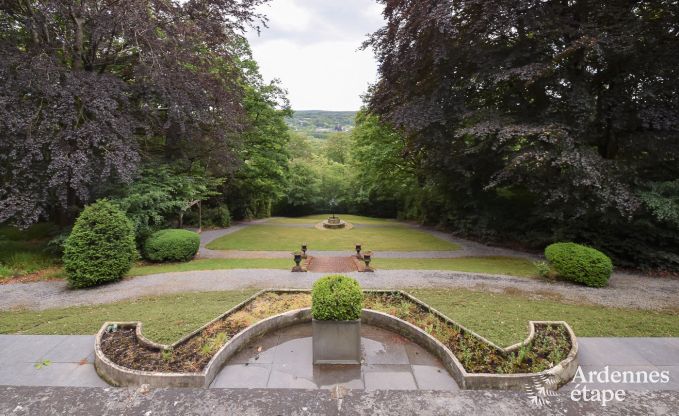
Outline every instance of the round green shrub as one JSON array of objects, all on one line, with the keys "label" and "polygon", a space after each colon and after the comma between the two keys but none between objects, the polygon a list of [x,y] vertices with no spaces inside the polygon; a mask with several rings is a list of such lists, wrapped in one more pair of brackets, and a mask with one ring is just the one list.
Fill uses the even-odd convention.
[{"label": "round green shrub", "polygon": [[137,257],[133,225],[121,210],[106,200],[101,200],[86,207],[77,219],[71,232],[64,244],[63,262],[69,284],[72,288],[84,288],[118,280],[124,276],[130,269]]},{"label": "round green shrub", "polygon": [[193,258],[196,254],[199,248],[200,242],[200,238],[197,233],[181,229],[166,229],[154,233],[144,242],[144,257],[150,261],[161,262],[172,261],[170,262],[187,261]]},{"label": "round green shrub", "polygon": [[358,283],[355,279],[340,275],[330,275],[319,279],[313,284],[312,291],[312,308],[311,310],[313,318],[319,320],[355,320],[360,318],[363,305],[363,293]]},{"label": "round green shrub", "polygon": [[545,250],[545,256],[560,276],[565,279],[592,287],[602,287],[606,286],[613,269],[613,265],[611,259],[603,253],[593,248],[573,243],[556,243],[548,246]]}]

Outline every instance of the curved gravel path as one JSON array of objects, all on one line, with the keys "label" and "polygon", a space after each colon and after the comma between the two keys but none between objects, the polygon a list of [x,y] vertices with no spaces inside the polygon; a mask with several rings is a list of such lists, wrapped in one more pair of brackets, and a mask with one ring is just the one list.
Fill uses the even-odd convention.
[{"label": "curved gravel path", "polygon": [[[0,311],[14,308],[43,309],[81,305],[100,304],[141,297],[186,292],[198,292],[258,288],[311,288],[312,282],[326,274],[322,273],[294,273],[283,270],[250,270],[228,270],[177,272],[130,278],[117,283],[84,290],[68,290],[64,281],[53,281],[6,285],[0,286]],[[348,273],[359,281],[364,288],[466,288],[494,292],[519,291],[535,298],[557,299],[564,302],[595,304],[616,307],[648,309],[676,308],[676,301],[679,297],[679,279],[651,278],[625,274],[616,274],[611,278],[609,287],[596,289],[559,282],[549,282],[535,279],[443,271],[379,270],[373,273]]]}]

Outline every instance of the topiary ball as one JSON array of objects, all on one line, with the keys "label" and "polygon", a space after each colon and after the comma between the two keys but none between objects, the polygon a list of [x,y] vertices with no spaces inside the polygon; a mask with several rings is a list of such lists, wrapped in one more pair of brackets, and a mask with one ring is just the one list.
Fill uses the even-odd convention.
[{"label": "topiary ball", "polygon": [[317,320],[355,320],[360,318],[363,307],[363,293],[358,283],[355,279],[340,275],[330,275],[319,279],[313,284],[312,291],[312,307],[311,309],[312,317]]},{"label": "topiary ball", "polygon": [[150,261],[159,262],[181,262],[191,260],[196,254],[200,245],[200,238],[197,233],[181,229],[166,229],[154,233],[144,242],[144,257]]},{"label": "topiary ball", "polygon": [[603,253],[593,248],[573,243],[556,243],[548,246],[545,250],[545,256],[560,276],[565,279],[592,287],[602,287],[606,286],[613,269],[613,265],[611,259]]},{"label": "topiary ball", "polygon": [[70,234],[66,239],[64,246],[63,262],[69,284],[72,288],[84,288],[118,280],[124,276],[129,270],[138,256],[135,243],[134,227],[122,211],[106,200],[101,200],[86,207],[78,217]]}]

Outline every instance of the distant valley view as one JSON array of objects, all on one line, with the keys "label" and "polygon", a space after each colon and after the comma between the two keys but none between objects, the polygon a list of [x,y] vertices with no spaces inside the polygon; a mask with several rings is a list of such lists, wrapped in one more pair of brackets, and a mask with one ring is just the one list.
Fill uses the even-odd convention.
[{"label": "distant valley view", "polygon": [[305,111],[295,111],[293,116],[285,120],[290,128],[296,131],[318,139],[325,139],[331,134],[337,132],[346,132],[351,131],[354,127],[354,119],[357,111],[330,111],[309,110]]}]

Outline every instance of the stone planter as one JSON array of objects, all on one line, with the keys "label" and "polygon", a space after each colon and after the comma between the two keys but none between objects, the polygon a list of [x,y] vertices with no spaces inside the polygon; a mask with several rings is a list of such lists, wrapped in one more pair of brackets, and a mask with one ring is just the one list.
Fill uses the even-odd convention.
[{"label": "stone planter", "polygon": [[354,364],[359,365],[361,361],[360,334],[360,319],[349,321],[326,321],[312,319],[313,364]]}]

